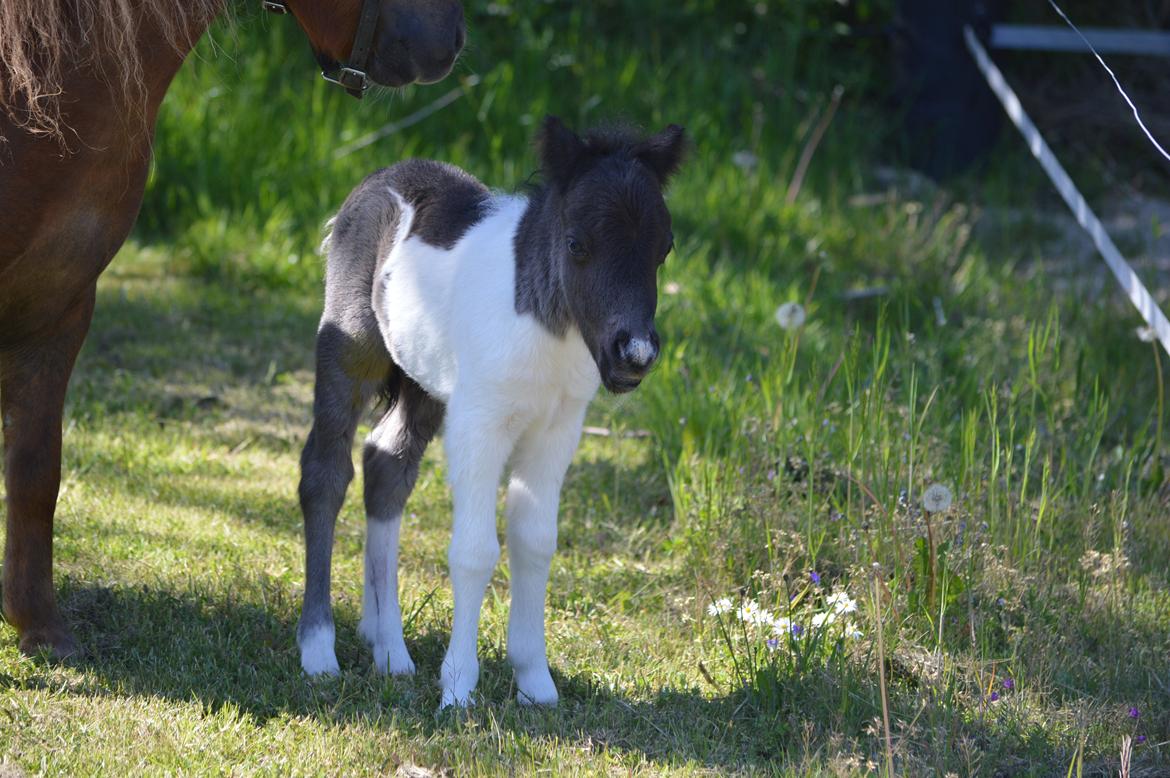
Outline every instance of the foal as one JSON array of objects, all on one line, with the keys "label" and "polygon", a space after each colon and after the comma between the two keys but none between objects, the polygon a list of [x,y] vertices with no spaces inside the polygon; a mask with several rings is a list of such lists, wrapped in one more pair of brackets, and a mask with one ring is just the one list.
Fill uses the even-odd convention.
[{"label": "foal", "polygon": [[510,465],[507,507],[512,596],[507,645],[522,703],[555,704],[557,697],[544,650],[544,598],[554,548],[560,486],[578,442],[587,405],[601,384],[616,393],[635,389],[657,359],[656,271],[672,248],[671,220],[661,192],[683,158],[684,130],[674,125],[649,138],[614,130],[579,137],[552,116],[542,126],[537,141],[546,182],[525,197],[494,194],[461,169],[430,161],[407,161],[371,174],[349,197],[332,223],[328,246],[325,307],[318,334],[313,426],[303,453],[300,498],[305,521],[307,581],[298,635],[303,670],[310,675],[338,672],[330,594],[330,569],[334,523],[353,473],[351,446],[359,416],[370,398],[380,393],[388,408],[366,441],[363,458],[367,530],[361,635],[372,645],[377,670],[408,675],[415,668],[404,642],[397,588],[398,542],[404,503],[413,487],[424,449],[445,418],[444,443],[454,501],[453,533],[448,557],[455,609],[450,644],[441,668],[442,706],[468,704],[479,676],[476,643],[482,598],[500,554],[496,528],[497,488],[506,466]]}]

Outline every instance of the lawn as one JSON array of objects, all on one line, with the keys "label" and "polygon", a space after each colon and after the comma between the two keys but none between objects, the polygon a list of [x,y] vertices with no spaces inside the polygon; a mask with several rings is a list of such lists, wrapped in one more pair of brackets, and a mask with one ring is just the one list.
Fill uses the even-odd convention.
[{"label": "lawn", "polygon": [[[886,172],[898,145],[894,118],[881,109],[881,47],[839,35],[832,19],[864,21],[881,8],[820,3],[608,2],[469,4],[472,48],[447,82],[357,102],[318,83],[293,22],[241,10],[185,67],[160,116],[156,166],[139,229],[100,283],[97,318],[71,386],[56,548],[58,594],[87,656],[63,667],[19,655],[13,629],[0,626],[0,774],[701,774],[1114,775],[1130,742],[1132,775],[1170,775],[1170,550],[1162,354],[1134,334],[1139,321],[1114,288],[1052,282],[1055,236],[1042,217],[1060,206],[1010,136],[984,171],[943,188]],[[440,445],[429,451],[404,524],[400,583],[414,678],[380,678],[357,634],[364,527],[359,474],[339,519],[333,572],[341,677],[311,682],[301,675],[294,634],[304,580],[296,463],[310,422],[313,339],[321,301],[320,226],[365,173],[409,155],[448,159],[503,189],[521,188],[536,167],[528,136],[547,111],[579,127],[613,117],[689,127],[694,149],[670,196],[678,248],[660,271],[661,366],[634,395],[597,398],[565,488],[548,601],[549,656],[562,701],[555,710],[519,707],[504,651],[508,597],[507,551],[485,599],[477,705],[464,712],[438,712],[437,676],[452,616],[446,557],[451,511]],[[811,141],[840,84],[842,104],[819,145]],[[800,303],[804,322],[783,328],[775,313],[785,303]],[[1074,279],[1097,271],[1091,264],[1064,268]],[[1015,209],[1037,219],[990,218]]]}]

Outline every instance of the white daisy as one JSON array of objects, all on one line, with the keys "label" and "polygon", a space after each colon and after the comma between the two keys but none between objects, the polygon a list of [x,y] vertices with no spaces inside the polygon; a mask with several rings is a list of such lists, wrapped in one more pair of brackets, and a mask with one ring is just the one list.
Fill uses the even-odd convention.
[{"label": "white daisy", "polygon": [[812,625],[816,630],[824,626],[833,624],[837,620],[838,616],[835,612],[831,611],[817,614],[812,617]]},{"label": "white daisy", "polygon": [[835,614],[840,615],[857,612],[857,603],[844,592],[839,592],[829,596],[826,600],[826,604]]},{"label": "white daisy", "polygon": [[712,616],[721,616],[731,611],[732,607],[732,601],[725,597],[714,601],[708,605],[707,612]]}]

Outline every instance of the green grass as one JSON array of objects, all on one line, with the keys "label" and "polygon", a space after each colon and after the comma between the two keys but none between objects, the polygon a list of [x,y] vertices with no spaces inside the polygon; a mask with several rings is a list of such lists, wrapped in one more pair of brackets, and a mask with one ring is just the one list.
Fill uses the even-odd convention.
[{"label": "green grass", "polygon": [[[655,24],[641,24],[635,0],[599,3],[500,3],[472,9],[473,50],[444,85],[356,103],[316,82],[298,32],[246,13],[183,71],[160,117],[157,166],[138,234],[102,281],[96,322],[71,388],[56,548],[60,601],[89,656],[71,667],[20,657],[11,628],[0,628],[0,771],[78,775],[101,773],[387,774],[410,764],[450,774],[751,773],[850,775],[871,773],[985,775],[1117,774],[1122,738],[1137,735],[1132,774],[1170,775],[1170,585],[1161,359],[1132,333],[1138,321],[1117,293],[1090,302],[1061,295],[1032,267],[1047,235],[1024,222],[972,239],[977,209],[1044,191],[1037,174],[1010,150],[992,171],[996,194],[981,194],[977,180],[927,194],[899,187],[861,203],[892,134],[874,99],[874,52],[833,36],[828,3],[726,4],[695,0],[655,11]],[[341,679],[312,684],[301,676],[294,634],[303,582],[296,463],[309,420],[313,336],[320,304],[319,226],[365,173],[407,155],[447,158],[501,188],[521,186],[535,166],[527,136],[548,110],[578,125],[620,114],[653,127],[677,120],[691,129],[695,152],[670,195],[679,247],[660,273],[661,367],[634,395],[596,400],[588,422],[613,434],[586,437],[566,483],[549,597],[549,653],[563,701],[554,711],[519,708],[504,653],[508,580],[502,565],[484,602],[479,703],[465,714],[438,714],[436,681],[452,613],[444,560],[451,512],[439,445],[429,453],[405,523],[401,581],[408,644],[420,670],[414,679],[380,679],[357,635],[363,518],[357,482],[339,520],[334,569]],[[753,598],[775,612],[807,613],[836,590],[856,598],[861,639],[808,638],[770,650],[749,630],[706,614],[714,598]],[[462,79],[465,96],[414,127],[339,159],[335,149],[428,104]],[[794,203],[785,197],[807,135],[838,82],[847,95]],[[917,508],[930,483],[949,485],[955,505],[932,517]],[[787,301],[803,302],[809,318],[798,332],[779,329],[772,313]],[[738,150],[758,157],[751,171],[732,164]],[[883,690],[892,736],[884,739]]]}]

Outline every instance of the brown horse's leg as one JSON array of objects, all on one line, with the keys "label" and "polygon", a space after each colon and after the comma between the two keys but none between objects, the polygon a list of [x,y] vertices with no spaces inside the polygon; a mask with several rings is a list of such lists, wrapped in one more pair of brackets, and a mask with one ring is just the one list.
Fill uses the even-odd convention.
[{"label": "brown horse's leg", "polygon": [[90,325],[94,304],[94,289],[90,289],[61,319],[59,324],[26,343],[0,352],[0,418],[3,422],[5,472],[7,495],[7,530],[3,575],[3,608],[5,617],[20,633],[20,650],[30,654],[46,650],[59,659],[77,652],[77,646],[56,607],[52,576],[53,521],[61,472],[62,415],[67,384],[77,355]]}]

